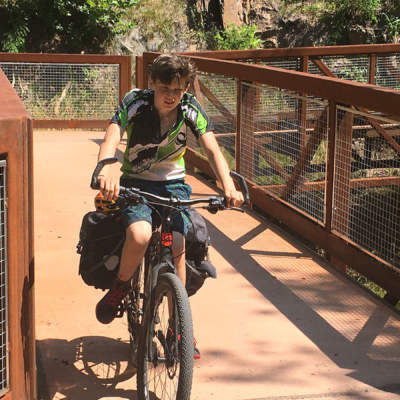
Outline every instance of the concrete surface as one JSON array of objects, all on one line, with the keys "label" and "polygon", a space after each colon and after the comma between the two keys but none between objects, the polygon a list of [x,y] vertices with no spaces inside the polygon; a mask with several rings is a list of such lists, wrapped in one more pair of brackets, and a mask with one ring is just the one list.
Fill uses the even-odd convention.
[{"label": "concrete surface", "polygon": [[[218,271],[218,280],[208,279],[199,293],[191,299],[195,332],[202,358],[196,361],[192,394],[192,400],[278,400],[301,399],[324,400],[400,400],[400,320],[398,314],[339,274],[283,231],[252,213],[243,214],[227,211],[214,215],[203,213],[208,222],[212,240],[211,258]],[[89,189],[90,175],[95,165],[99,141],[104,134],[93,132],[34,131],[36,293],[36,326],[40,400],[97,400],[136,399],[135,369],[128,361],[128,337],[125,319],[119,319],[109,325],[101,325],[95,318],[94,308],[102,292],[86,286],[78,275],[78,256],[75,251],[82,215],[93,208],[94,192]],[[195,177],[188,176],[195,195],[212,193],[213,189]]]}]

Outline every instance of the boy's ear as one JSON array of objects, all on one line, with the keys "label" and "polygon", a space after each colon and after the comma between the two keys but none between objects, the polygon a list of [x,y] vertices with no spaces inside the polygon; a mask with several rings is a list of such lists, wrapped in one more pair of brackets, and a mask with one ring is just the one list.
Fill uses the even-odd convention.
[{"label": "boy's ear", "polygon": [[150,89],[153,89],[154,81],[149,77],[148,81],[148,85]]}]

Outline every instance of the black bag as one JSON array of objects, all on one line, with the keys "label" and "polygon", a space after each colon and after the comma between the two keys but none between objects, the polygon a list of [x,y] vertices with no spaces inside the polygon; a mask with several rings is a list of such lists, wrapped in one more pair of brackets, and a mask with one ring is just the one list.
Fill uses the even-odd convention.
[{"label": "black bag", "polygon": [[119,267],[122,247],[125,239],[125,230],[115,215],[106,215],[99,212],[93,211],[87,213],[83,218],[79,236],[79,242],[77,246],[77,251],[80,256],[79,273],[84,281],[87,285],[102,289],[109,289],[112,285]]},{"label": "black bag", "polygon": [[193,295],[203,286],[205,279],[209,277],[216,278],[217,276],[215,267],[210,262],[208,258],[208,248],[210,244],[210,238],[205,220],[195,209],[189,209],[188,212],[192,223],[185,237],[186,241],[186,289],[189,297]]}]

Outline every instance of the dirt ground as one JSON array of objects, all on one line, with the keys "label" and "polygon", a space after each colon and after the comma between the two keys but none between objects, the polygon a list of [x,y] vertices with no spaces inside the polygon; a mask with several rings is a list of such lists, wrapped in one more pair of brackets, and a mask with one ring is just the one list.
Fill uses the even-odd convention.
[{"label": "dirt ground", "polygon": [[[291,399],[336,400],[400,400],[400,315],[353,284],[279,228],[251,212],[242,214],[228,211],[214,215],[205,213],[212,239],[211,258],[219,273],[216,280],[209,279],[199,293],[191,298],[195,334],[201,351],[201,359],[195,362],[192,400],[287,400]],[[103,293],[85,285],[78,275],[78,256],[75,251],[82,216],[93,208],[94,193],[89,187],[89,180],[95,164],[102,133],[65,131],[35,131],[34,138],[36,298],[36,327],[40,400],[97,400],[136,399],[135,367],[129,361],[127,325],[124,317],[107,326],[98,323],[93,309]],[[188,176],[194,195],[213,193],[216,189],[195,176]]]}]

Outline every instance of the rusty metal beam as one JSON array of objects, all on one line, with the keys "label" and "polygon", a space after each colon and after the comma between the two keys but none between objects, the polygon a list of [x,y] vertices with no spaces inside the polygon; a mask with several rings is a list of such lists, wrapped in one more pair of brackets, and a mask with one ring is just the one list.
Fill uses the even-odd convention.
[{"label": "rusty metal beam", "polygon": [[135,71],[135,81],[136,79],[135,85],[136,87],[141,89],[145,89],[144,85],[143,70],[143,56],[136,56]]},{"label": "rusty metal beam", "polygon": [[[362,178],[352,179],[350,181],[350,185],[351,189],[370,188],[380,187],[385,186],[400,186],[400,177],[396,176],[391,177]],[[298,186],[298,190],[301,192],[324,191],[326,183],[325,181],[316,181],[312,182],[305,182]],[[279,185],[260,185],[259,187],[268,191],[275,192],[281,192],[286,186],[284,183]]]},{"label": "rusty metal beam", "polygon": [[215,51],[189,52],[179,53],[191,56],[196,55],[209,58],[214,58],[230,60],[243,59],[257,59],[274,58],[291,57],[314,56],[332,56],[343,55],[366,54],[381,54],[396,53],[400,52],[400,44],[379,44],[377,45],[355,45],[333,46],[312,47],[290,48],[268,49],[244,50]]},{"label": "rusty metal beam", "polygon": [[199,79],[197,75],[192,82],[193,89],[195,96],[200,103],[203,108],[204,108],[204,101],[200,86]]},{"label": "rusty metal beam", "polygon": [[211,167],[207,158],[198,152],[191,148],[187,148],[184,156],[185,162],[189,164],[191,168],[191,169],[196,168],[200,169],[203,172],[214,179],[216,179],[214,172]]},{"label": "rusty metal beam", "polygon": [[41,63],[66,63],[68,64],[73,63],[96,64],[118,64],[130,62],[132,56],[93,54],[63,54],[59,53],[55,54],[43,53],[0,53],[0,62],[18,62]]},{"label": "rusty metal beam", "polygon": [[67,120],[33,120],[33,128],[36,129],[106,129],[106,128],[111,120],[71,120],[65,119]]},{"label": "rusty metal beam", "polygon": [[369,73],[368,83],[371,84],[375,84],[376,82],[376,68],[377,58],[375,52],[374,54],[370,54],[369,59],[369,69],[368,73]]},{"label": "rusty metal beam", "polygon": [[327,113],[327,107],[325,110],[321,112],[320,116],[317,120],[314,129],[314,133],[310,137],[307,143],[304,147],[302,151],[299,159],[290,177],[287,182],[286,187],[282,194],[282,199],[286,200],[289,198],[302,175],[302,172],[311,161],[316,151],[322,140],[326,129]]},{"label": "rusty metal beam", "polygon": [[27,400],[36,399],[35,321],[34,310],[34,262],[33,229],[33,197],[32,162],[33,158],[32,147],[32,128],[29,114],[13,89],[4,73],[0,70],[0,137],[0,157],[7,160],[7,230],[5,234],[7,238],[8,261],[6,266],[8,270],[7,288],[8,292],[8,318],[9,366],[7,371],[9,388],[9,392],[5,397],[14,400]]},{"label": "rusty metal beam", "polygon": [[290,179],[290,176],[285,170],[256,140],[254,144],[255,149],[259,151],[265,159],[278,174],[286,180]]},{"label": "rusty metal beam", "polygon": [[[364,84],[325,76],[321,76],[295,71],[286,70],[279,68],[250,64],[239,62],[191,56],[190,58],[194,61],[198,69],[204,72],[220,74],[237,78],[244,81],[257,82],[284,89],[305,93],[319,98],[323,98],[334,101],[341,104],[350,105],[356,104],[361,107],[390,115],[394,118],[400,120],[400,111],[398,105],[400,102],[400,91],[391,90],[373,85]],[[144,60],[151,62],[158,53],[143,53]]]}]

